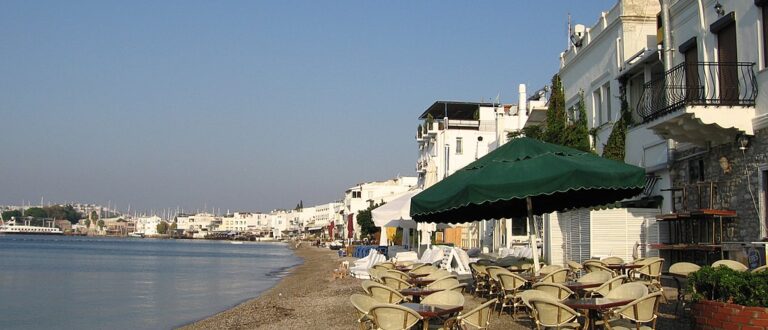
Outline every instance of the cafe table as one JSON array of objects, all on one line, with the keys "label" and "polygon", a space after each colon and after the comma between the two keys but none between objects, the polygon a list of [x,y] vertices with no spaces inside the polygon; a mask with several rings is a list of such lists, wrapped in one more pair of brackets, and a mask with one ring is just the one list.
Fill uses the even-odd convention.
[{"label": "cafe table", "polygon": [[459,312],[463,310],[463,306],[455,306],[433,305],[427,305],[416,303],[403,303],[399,305],[409,308],[413,310],[423,317],[423,330],[429,330],[429,319],[453,314]]},{"label": "cafe table", "polygon": [[435,279],[429,279],[421,277],[419,278],[412,278],[408,280],[408,282],[416,286],[425,286],[435,281]]},{"label": "cafe table", "polygon": [[578,296],[582,296],[583,294],[585,289],[591,288],[595,288],[600,286],[604,283],[585,283],[574,281],[569,281],[567,282],[561,283],[572,291],[574,291]]},{"label": "cafe table", "polygon": [[439,289],[433,289],[413,287],[412,288],[408,288],[400,290],[400,294],[413,297],[413,302],[418,303],[422,296],[427,296],[433,293],[439,292],[443,290]]},{"label": "cafe table", "polygon": [[621,264],[606,264],[606,267],[610,269],[615,271],[619,271],[622,275],[627,275],[627,271],[631,269],[635,269],[639,268],[643,266],[642,264],[628,263],[623,263]]},{"label": "cafe table", "polygon": [[631,303],[634,300],[628,299],[591,298],[580,298],[576,299],[568,299],[562,302],[565,305],[576,310],[588,310],[586,317],[587,320],[584,328],[595,329],[594,325],[597,320],[599,310],[600,311],[604,311],[610,308],[621,306]]},{"label": "cafe table", "polygon": [[406,274],[412,278],[417,278],[429,276],[431,274],[424,273],[426,274],[420,274],[408,273]]}]

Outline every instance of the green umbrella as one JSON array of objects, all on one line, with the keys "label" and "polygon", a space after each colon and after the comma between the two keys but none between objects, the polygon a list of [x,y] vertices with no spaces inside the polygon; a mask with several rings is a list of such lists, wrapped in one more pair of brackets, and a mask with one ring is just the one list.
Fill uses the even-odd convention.
[{"label": "green umbrella", "polygon": [[[601,205],[635,196],[643,190],[645,181],[645,172],[642,168],[607,159],[586,152],[523,137],[514,139],[413,197],[411,201],[411,217],[418,222],[459,223],[481,220],[520,217],[528,216],[534,229],[533,215]],[[535,249],[534,258],[538,259]]]}]

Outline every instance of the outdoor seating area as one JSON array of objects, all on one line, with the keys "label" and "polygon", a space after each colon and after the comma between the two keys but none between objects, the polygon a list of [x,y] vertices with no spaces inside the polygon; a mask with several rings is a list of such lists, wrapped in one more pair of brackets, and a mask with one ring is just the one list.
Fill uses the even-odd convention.
[{"label": "outdoor seating area", "polygon": [[[361,329],[486,329],[497,318],[508,318],[524,327],[541,329],[551,327],[563,329],[593,329],[597,328],[616,329],[638,325],[648,329],[655,329],[660,304],[665,301],[660,280],[664,258],[648,257],[635,262],[625,262],[619,259],[591,259],[580,264],[571,260],[567,266],[544,265],[537,275],[532,268],[521,272],[518,266],[500,267],[483,260],[469,264],[473,275],[462,283],[456,275],[432,265],[405,263],[380,262],[372,266],[372,279],[361,282],[365,295],[356,294],[350,297]],[[677,264],[669,269],[682,278],[696,268],[685,264]],[[468,300],[480,301],[470,308]],[[611,271],[612,267],[625,271]]]}]

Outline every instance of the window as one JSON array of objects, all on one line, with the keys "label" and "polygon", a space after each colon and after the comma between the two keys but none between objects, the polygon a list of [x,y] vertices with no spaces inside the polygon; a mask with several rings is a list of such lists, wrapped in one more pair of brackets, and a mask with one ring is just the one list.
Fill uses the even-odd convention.
[{"label": "window", "polygon": [[593,117],[594,123],[593,127],[596,127],[602,124],[603,120],[602,113],[602,104],[601,91],[599,87],[592,93],[593,109]]},{"label": "window", "polygon": [[515,236],[526,236],[527,234],[527,219],[525,218],[515,218],[511,220],[512,226],[512,235]]},{"label": "window", "polygon": [[605,85],[604,83],[602,90],[602,94],[603,104],[605,108],[606,118],[606,122],[610,122],[614,119],[612,115],[611,102],[611,94],[610,83],[606,83]]},{"label": "window", "polygon": [[462,137],[457,137],[456,140],[456,154],[459,155],[463,154],[463,144]]},{"label": "window", "polygon": [[353,191],[352,194],[352,198],[361,198],[361,191]]}]

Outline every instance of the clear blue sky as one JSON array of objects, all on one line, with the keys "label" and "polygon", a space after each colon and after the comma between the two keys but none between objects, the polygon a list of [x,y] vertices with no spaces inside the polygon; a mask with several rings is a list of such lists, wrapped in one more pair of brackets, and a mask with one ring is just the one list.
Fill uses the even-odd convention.
[{"label": "clear blue sky", "polygon": [[545,85],[557,70],[559,53],[566,47],[566,22],[569,11],[575,22],[591,26],[615,1],[57,1],[0,1],[0,150],[0,205],[32,201],[117,203],[120,208],[157,209],[182,207],[186,210],[209,208],[267,211],[274,208],[292,208],[302,199],[307,206],[341,199],[346,188],[360,182],[415,175],[417,116],[436,100],[487,101],[500,94],[502,103],[517,103],[517,84],[526,83],[531,91]]}]

